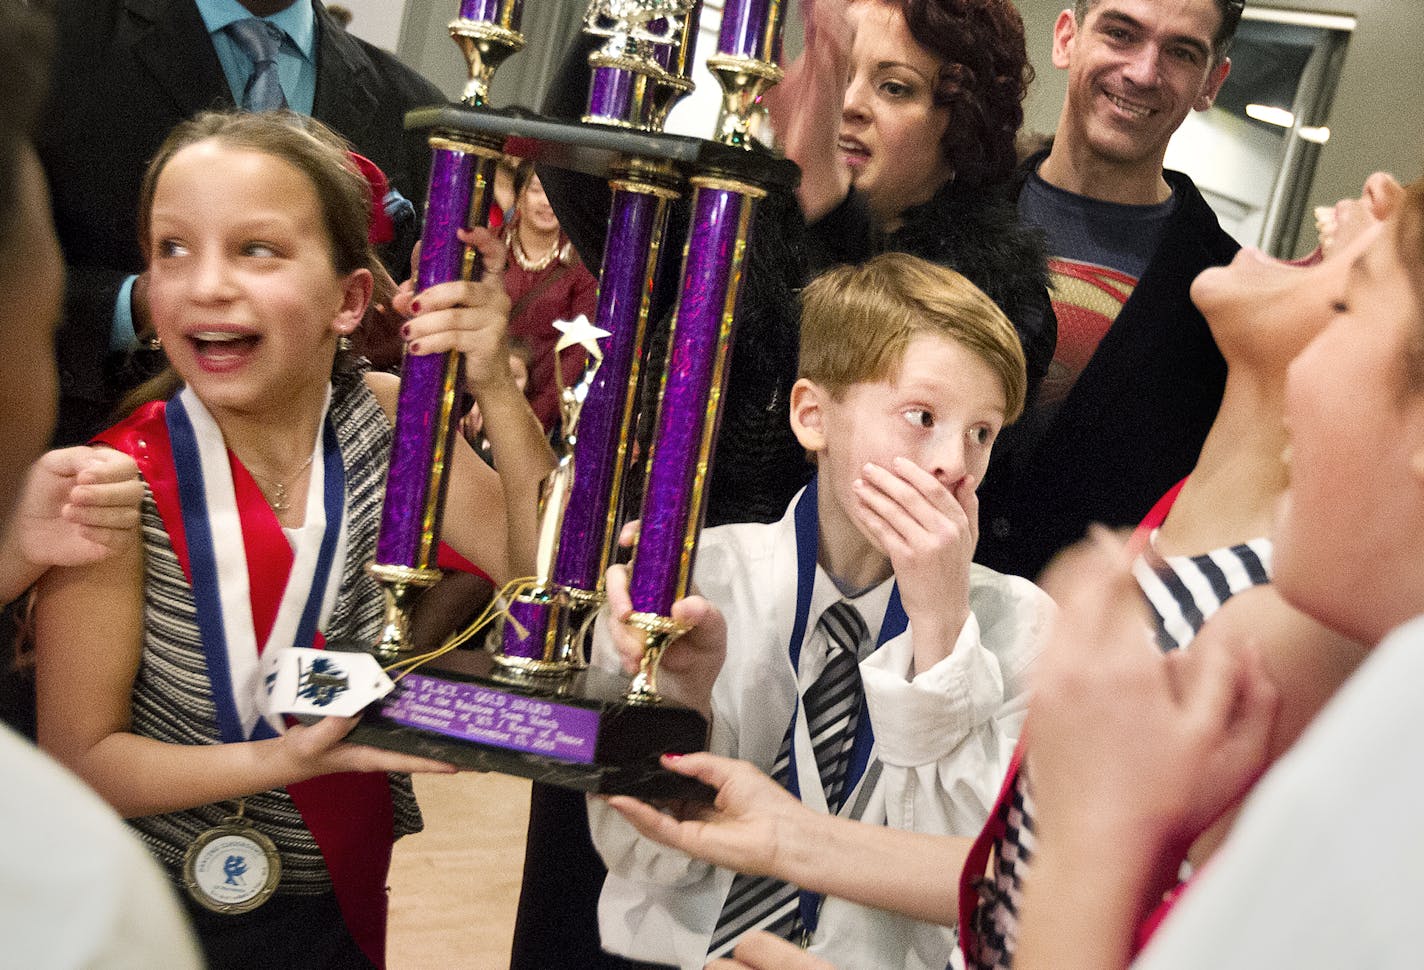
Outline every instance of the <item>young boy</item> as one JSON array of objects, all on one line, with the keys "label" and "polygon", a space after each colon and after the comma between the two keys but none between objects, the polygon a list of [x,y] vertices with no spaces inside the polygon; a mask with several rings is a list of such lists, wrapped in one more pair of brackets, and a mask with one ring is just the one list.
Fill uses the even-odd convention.
[{"label": "young boy", "polygon": [[[998,307],[959,274],[909,256],[888,253],[860,266],[837,268],[814,281],[804,292],[800,373],[791,395],[792,430],[818,464],[818,474],[778,523],[728,525],[703,533],[694,572],[700,595],[678,602],[673,616],[692,629],[666,653],[659,682],[666,693],[712,714],[711,751],[752,761],[816,809],[893,827],[945,834],[975,835],[992,805],[1025,714],[1025,671],[1040,649],[1053,605],[1032,583],[970,564],[978,532],[975,493],[998,431],[1023,409],[1026,367],[1017,335]],[[698,969],[754,928],[801,940],[845,970],[891,967],[944,969],[953,949],[954,931],[709,866],[643,839],[601,801],[590,800],[591,834],[610,871],[600,901],[600,928],[604,949],[637,960]],[[641,655],[642,636],[621,622],[612,624],[613,642],[627,668]],[[630,610],[622,569],[609,575],[610,615],[621,620]],[[603,663],[613,660],[606,640],[599,645]]]}]

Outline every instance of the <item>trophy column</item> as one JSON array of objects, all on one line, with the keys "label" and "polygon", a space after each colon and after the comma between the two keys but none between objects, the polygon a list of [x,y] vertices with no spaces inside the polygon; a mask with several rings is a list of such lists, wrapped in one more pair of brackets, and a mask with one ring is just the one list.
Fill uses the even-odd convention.
[{"label": "trophy column", "polygon": [[[692,221],[688,232],[667,367],[664,374],[642,508],[640,536],[634,554],[629,590],[634,610],[629,621],[647,634],[641,669],[629,689],[629,700],[641,703],[659,703],[656,675],[663,650],[684,631],[670,617],[673,602],[687,594],[705,507],[705,487],[721,411],[748,236],[756,204],[766,193],[763,187],[732,172],[713,169],[689,179],[694,188]],[[724,144],[749,149],[751,133],[761,111],[760,96],[783,76],[773,59],[779,52],[781,0],[726,0],[717,53],[707,61],[725,91],[716,139]]]},{"label": "trophy column", "polygon": [[[412,650],[409,628],[410,607],[417,591],[438,581],[442,575],[436,564],[451,450],[456,430],[452,412],[462,385],[462,354],[449,353],[404,357],[391,456],[376,555],[369,572],[382,584],[387,606],[382,631],[374,650],[378,658],[387,663]],[[429,139],[433,155],[416,283],[418,291],[453,280],[478,278],[477,254],[458,241],[458,229],[487,224],[495,166],[501,155],[503,138],[437,130]],[[470,107],[483,106],[494,68],[524,44],[517,30],[522,0],[465,0],[450,30],[469,60],[471,77],[464,94]]]},{"label": "trophy column", "polygon": [[[649,305],[671,201],[679,197],[680,177],[665,160],[627,156],[613,168],[611,213],[601,268],[596,321],[609,335],[599,341],[601,360],[579,408],[580,414],[560,510],[544,515],[540,545],[558,549],[552,563],[539,562],[536,588],[514,599],[499,637],[497,660],[508,669],[536,675],[558,675],[585,666],[583,644],[587,627],[603,600],[603,575],[613,557],[624,478],[627,467]],[[593,3],[586,18],[589,31],[608,39],[589,59],[592,77],[585,123],[658,131],[675,101],[692,87],[682,74],[689,63],[700,3],[677,2],[641,12],[646,19],[618,18],[602,3]]]}]

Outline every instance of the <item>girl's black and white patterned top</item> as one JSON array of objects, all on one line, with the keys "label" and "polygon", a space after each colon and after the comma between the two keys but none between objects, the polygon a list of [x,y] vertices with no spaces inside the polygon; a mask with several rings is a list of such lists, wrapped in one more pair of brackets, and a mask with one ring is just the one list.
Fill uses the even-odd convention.
[{"label": "girl's black and white patterned top", "polygon": [[[132,693],[132,732],[167,743],[196,745],[220,743],[214,702],[198,628],[193,595],[147,486],[142,507],[142,531],[145,553],[143,650]],[[346,471],[348,548],[339,595],[324,633],[329,639],[355,638],[374,642],[383,616],[381,592],[364,567],[373,557],[391,438],[390,423],[359,373],[335,376],[331,412]],[[320,851],[285,788],[246,797],[243,816],[274,841],[283,860],[279,892],[306,895],[331,892],[331,881]],[[184,854],[197,836],[235,813],[236,801],[131,819],[130,824],[176,882],[181,882]],[[420,830],[423,824],[406,775],[390,775],[396,837]]]},{"label": "girl's black and white patterned top", "polygon": [[[1164,652],[1185,647],[1205,623],[1231,596],[1270,581],[1273,546],[1265,537],[1195,556],[1161,556],[1154,547],[1157,533],[1154,529],[1145,550],[1134,562],[1133,574],[1150,605],[1155,639]],[[977,953],[969,965],[975,970],[1009,970],[1016,947],[1019,911],[1022,900],[1022,883],[1034,850],[1033,806],[1026,773],[1021,769],[1009,794],[997,808],[997,817],[1004,833],[993,849],[991,875],[980,880],[974,927]]]}]

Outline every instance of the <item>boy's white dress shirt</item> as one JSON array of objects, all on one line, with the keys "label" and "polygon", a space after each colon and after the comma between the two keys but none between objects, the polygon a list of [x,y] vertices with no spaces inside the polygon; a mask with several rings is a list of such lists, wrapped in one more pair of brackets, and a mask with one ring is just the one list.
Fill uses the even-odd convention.
[{"label": "boy's white dress shirt", "polygon": [[[950,656],[910,679],[913,627],[888,642],[860,665],[880,770],[867,769],[860,786],[845,799],[844,814],[860,808],[863,821],[940,834],[976,836],[994,802],[1026,713],[1026,671],[1044,645],[1053,606],[1046,594],[1027,581],[976,566],[971,569],[970,615]],[[799,672],[792,669],[789,648],[797,599],[797,554],[791,510],[777,524],[728,524],[702,534],[694,572],[695,589],[719,608],[727,622],[727,659],[714,687],[710,750],[771,769],[796,705]],[[733,874],[644,839],[599,799],[589,799],[589,818],[594,843],[610,870],[598,907],[603,948],[630,958],[700,970]],[[894,968],[945,970],[955,943],[955,931],[827,897],[811,948],[843,970]],[[819,613],[843,596],[818,566],[799,670],[800,688],[810,685],[825,660],[824,636],[815,631]],[[853,600],[875,638],[891,593],[888,581]],[[814,758],[797,758],[803,799],[824,811]],[[605,627],[596,636],[595,663],[617,666]],[[944,892],[949,893],[959,874],[946,872]]]}]

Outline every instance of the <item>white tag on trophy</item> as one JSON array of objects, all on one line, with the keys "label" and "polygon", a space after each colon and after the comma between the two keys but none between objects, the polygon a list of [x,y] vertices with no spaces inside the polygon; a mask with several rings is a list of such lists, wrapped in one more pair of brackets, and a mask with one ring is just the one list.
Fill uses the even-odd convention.
[{"label": "white tag on trophy", "polygon": [[268,689],[265,707],[266,713],[321,716],[351,716],[357,714],[372,702],[386,696],[394,687],[394,683],[381,668],[375,657],[365,653],[321,650],[302,648],[287,648],[274,657],[264,679]]}]

